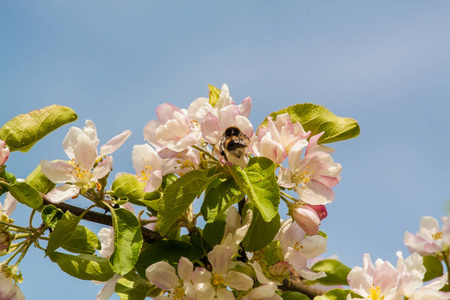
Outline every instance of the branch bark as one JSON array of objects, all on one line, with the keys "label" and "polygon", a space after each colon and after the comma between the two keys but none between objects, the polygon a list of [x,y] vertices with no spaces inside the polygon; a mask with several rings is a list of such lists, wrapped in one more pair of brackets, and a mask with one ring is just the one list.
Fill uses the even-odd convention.
[{"label": "branch bark", "polygon": [[293,291],[300,292],[305,295],[312,299],[317,296],[323,295],[325,292],[324,290],[312,287],[307,285],[302,282],[300,277],[297,273],[292,273],[291,277],[288,281],[286,278],[283,282],[283,285],[279,287],[281,290],[286,291]]},{"label": "branch bark", "polygon": [[[83,217],[84,221],[85,220],[109,226],[112,226],[112,217],[105,213],[101,213],[92,211],[88,211]],[[65,202],[55,204],[50,201],[45,195],[41,195],[45,205],[51,204],[60,209],[64,212],[69,211],[73,214],[77,216],[81,215],[85,210],[79,207],[74,206],[64,203]],[[162,236],[155,232],[144,227],[141,227],[141,229],[144,241],[148,243],[154,243],[160,240],[162,240]]]}]

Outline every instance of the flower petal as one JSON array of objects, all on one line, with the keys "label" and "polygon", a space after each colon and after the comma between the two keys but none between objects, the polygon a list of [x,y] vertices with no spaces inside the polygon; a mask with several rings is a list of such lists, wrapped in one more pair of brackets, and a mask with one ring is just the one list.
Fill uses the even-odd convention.
[{"label": "flower petal", "polygon": [[175,272],[175,268],[171,266],[171,265],[164,261],[160,261],[149,266],[146,270],[146,276],[151,283],[164,290],[168,290],[179,284],[179,279]]},{"label": "flower petal", "polygon": [[47,160],[42,160],[40,164],[41,166],[41,172],[51,181],[55,183],[60,183],[71,182],[75,181],[73,174],[74,170],[73,165],[63,161],[56,161],[52,162]]},{"label": "flower petal", "polygon": [[245,291],[249,289],[253,286],[253,280],[248,276],[242,273],[234,271],[229,271],[224,277],[224,281],[226,285],[230,287],[238,290]]},{"label": "flower petal", "polygon": [[53,203],[57,204],[69,199],[75,197],[79,194],[80,190],[78,186],[70,184],[64,184],[64,185],[56,187],[48,193],[47,194],[48,199]]},{"label": "flower petal", "polygon": [[132,133],[130,130],[126,130],[121,133],[122,134],[117,135],[111,139],[104,145],[101,146],[100,151],[100,155],[108,155],[112,153],[118,149],[126,140],[131,134]]}]

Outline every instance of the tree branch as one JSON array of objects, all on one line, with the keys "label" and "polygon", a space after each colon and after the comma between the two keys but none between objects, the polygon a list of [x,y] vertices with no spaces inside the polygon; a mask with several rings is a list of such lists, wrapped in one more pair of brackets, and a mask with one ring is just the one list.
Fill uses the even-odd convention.
[{"label": "tree branch", "polygon": [[[112,226],[112,217],[104,213],[100,213],[92,211],[88,211],[83,217],[83,219],[89,221],[110,226]],[[73,214],[77,216],[81,215],[85,210],[79,207],[74,206],[64,203],[65,202],[55,204],[50,201],[46,195],[41,194],[43,201],[45,205],[51,204],[60,209],[64,212],[69,211]],[[141,227],[141,229],[144,241],[148,243],[154,243],[162,239],[162,236],[155,232],[144,227]]]},{"label": "tree branch", "polygon": [[326,291],[316,288],[307,285],[302,282],[300,277],[297,273],[292,273],[290,280],[285,279],[283,282],[283,285],[279,287],[281,290],[286,291],[293,291],[300,292],[305,295],[312,299],[317,296],[323,295]]}]

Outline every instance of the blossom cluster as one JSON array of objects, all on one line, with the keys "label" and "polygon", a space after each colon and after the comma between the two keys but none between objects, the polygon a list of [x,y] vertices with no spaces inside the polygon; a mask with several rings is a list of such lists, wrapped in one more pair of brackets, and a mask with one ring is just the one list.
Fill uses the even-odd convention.
[{"label": "blossom cluster", "polygon": [[[427,270],[424,265],[424,261],[423,256],[432,256],[441,260],[448,266],[450,258],[450,226],[449,217],[442,217],[443,225],[441,229],[438,222],[435,218],[428,216],[423,216],[420,221],[420,229],[415,235],[407,231],[404,236],[404,243],[412,254],[406,259],[403,258],[402,252],[398,251],[397,254],[398,259],[396,268],[390,262],[377,259],[373,265],[369,254],[365,254],[363,260],[363,268],[359,267],[354,267],[348,276],[348,283],[353,292],[367,299],[385,299],[400,300],[405,298],[412,300],[428,300],[432,299],[441,300],[450,299],[450,292],[445,292],[441,290],[448,282],[448,272],[425,284],[424,279]],[[357,299],[348,295],[348,299]]]}]

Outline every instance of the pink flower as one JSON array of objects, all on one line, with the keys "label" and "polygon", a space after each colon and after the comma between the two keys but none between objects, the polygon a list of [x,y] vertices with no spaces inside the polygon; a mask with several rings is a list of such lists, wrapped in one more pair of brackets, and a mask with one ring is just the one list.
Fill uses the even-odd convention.
[{"label": "pink flower", "polygon": [[404,243],[408,248],[411,253],[417,252],[421,255],[433,255],[439,252],[443,251],[444,247],[450,245],[450,218],[443,218],[444,224],[441,231],[440,229],[438,220],[432,217],[428,216],[423,216],[420,221],[420,227],[419,231],[414,234],[409,232],[405,232],[404,239]]},{"label": "pink flower", "polygon": [[326,252],[326,239],[320,235],[306,236],[306,232],[290,218],[282,223],[280,230],[276,238],[279,240],[283,255],[283,260],[291,265],[299,275],[309,280],[315,280],[327,275],[323,272],[317,273],[309,269],[307,265],[308,260],[316,257]]},{"label": "pink flower", "polygon": [[206,142],[213,145],[217,143],[224,132],[227,128],[233,126],[239,128],[250,139],[253,135],[253,127],[248,118],[251,110],[252,104],[250,97],[245,98],[240,105],[236,105],[230,96],[228,87],[225,83],[222,87],[221,93],[217,102],[213,110],[210,110],[205,114],[201,124],[202,135]]},{"label": "pink flower", "polygon": [[150,143],[159,151],[162,149],[167,148],[173,151],[178,152],[185,150],[188,147],[197,144],[201,138],[200,128],[196,122],[191,122],[183,111],[171,104],[165,103],[157,107],[156,112],[158,119],[148,122],[144,129],[144,139]]},{"label": "pink flower", "polygon": [[[319,150],[317,142],[322,133],[311,137],[308,143],[302,140],[293,145],[288,157],[288,162],[289,168],[281,167],[278,179],[279,185],[288,188],[294,188],[301,200],[309,204],[318,205],[329,203],[333,201],[334,197],[334,193],[331,188],[338,184],[340,180],[340,174],[343,167],[339,164],[334,162],[330,155],[326,152]],[[306,146],[305,155],[302,160],[301,155]]]},{"label": "pink flower", "polygon": [[289,115],[289,114],[278,115],[275,121],[273,121],[272,117],[268,117],[267,122],[268,120],[267,126],[262,126],[258,129],[257,134],[252,140],[252,152],[257,156],[263,156],[273,160],[276,164],[280,164],[284,161],[293,145],[302,140],[306,140],[309,136],[310,132],[306,133],[299,122],[293,124]]},{"label": "pink flower", "polygon": [[25,298],[22,292],[18,286],[14,281],[13,277],[11,276],[6,276],[6,273],[0,271],[0,299],[5,300],[25,300]]}]

